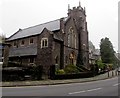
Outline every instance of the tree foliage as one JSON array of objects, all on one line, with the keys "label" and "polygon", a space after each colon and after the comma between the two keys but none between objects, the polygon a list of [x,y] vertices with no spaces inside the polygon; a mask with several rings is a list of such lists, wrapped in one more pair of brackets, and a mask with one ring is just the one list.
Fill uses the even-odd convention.
[{"label": "tree foliage", "polygon": [[5,35],[0,35],[0,43],[6,42],[5,41],[5,37],[6,39]]},{"label": "tree foliage", "polygon": [[56,70],[55,74],[61,75],[66,73],[65,72],[64,69],[58,69],[60,70]]},{"label": "tree foliage", "polygon": [[104,65],[106,64],[102,63],[102,60],[97,60],[97,62],[96,62],[99,68],[102,69],[106,66]]},{"label": "tree foliage", "polygon": [[110,38],[105,37],[107,38],[103,38],[101,39],[100,48],[101,58],[103,62],[104,63],[108,63],[109,64],[114,63],[115,55],[114,56],[115,50],[114,52],[113,46],[109,39]]}]

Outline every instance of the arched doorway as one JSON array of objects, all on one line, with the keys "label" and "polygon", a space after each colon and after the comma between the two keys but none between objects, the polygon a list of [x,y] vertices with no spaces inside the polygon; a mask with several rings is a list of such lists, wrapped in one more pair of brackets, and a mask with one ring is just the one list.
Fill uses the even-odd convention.
[{"label": "arched doorway", "polygon": [[76,55],[75,57],[75,53],[76,52],[72,51],[69,56],[70,62],[70,64],[75,65],[76,65],[76,57],[75,59]]}]

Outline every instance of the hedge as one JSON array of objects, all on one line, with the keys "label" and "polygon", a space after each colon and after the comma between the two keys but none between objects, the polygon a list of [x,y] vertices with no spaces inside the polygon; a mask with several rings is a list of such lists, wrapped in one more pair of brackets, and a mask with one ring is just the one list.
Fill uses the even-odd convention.
[{"label": "hedge", "polygon": [[58,76],[58,74],[54,76],[53,80],[54,79],[71,79],[84,78],[92,77],[93,76],[93,72],[89,71],[90,72],[82,72],[71,74],[59,74]]}]

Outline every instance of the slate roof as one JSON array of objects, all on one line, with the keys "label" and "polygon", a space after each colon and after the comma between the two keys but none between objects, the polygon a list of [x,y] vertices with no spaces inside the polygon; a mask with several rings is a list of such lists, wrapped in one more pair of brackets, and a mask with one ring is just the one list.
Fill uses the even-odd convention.
[{"label": "slate roof", "polygon": [[46,28],[51,31],[59,30],[60,28],[60,19],[58,19],[53,21],[52,21],[38,25],[24,29],[21,29],[7,39],[7,41],[13,40],[26,37],[39,34],[43,31],[44,28]]},{"label": "slate roof", "polygon": [[64,41],[63,40],[58,34],[59,33],[54,33],[54,34],[53,38],[60,41]]},{"label": "slate roof", "polygon": [[94,54],[94,55],[98,55],[99,57],[100,53],[100,50],[99,49],[95,49]]},{"label": "slate roof", "polygon": [[114,54],[117,58],[118,59],[120,60],[120,53],[114,53]]},{"label": "slate roof", "polygon": [[9,53],[9,57],[22,56],[28,56],[33,55],[37,55],[37,45],[32,45],[30,46],[25,47],[27,46],[25,46],[17,48],[11,48]]}]

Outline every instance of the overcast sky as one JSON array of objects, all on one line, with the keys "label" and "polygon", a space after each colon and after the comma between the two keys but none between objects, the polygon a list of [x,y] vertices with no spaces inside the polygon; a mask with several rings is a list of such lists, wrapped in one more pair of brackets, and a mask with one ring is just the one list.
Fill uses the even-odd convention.
[{"label": "overcast sky", "polygon": [[86,7],[87,21],[88,23],[89,39],[90,40],[92,41],[96,48],[99,48],[99,46],[101,38],[103,38],[108,37],[112,43],[116,52],[118,49],[118,1],[120,0],[0,0],[0,33],[6,33],[4,34],[8,37],[17,31],[19,28],[23,29],[28,27],[36,25],[53,20],[58,19],[62,17],[66,17],[67,15],[68,4],[70,4],[70,7],[78,6],[79,5],[79,1],[81,1],[81,5],[82,7]]}]

